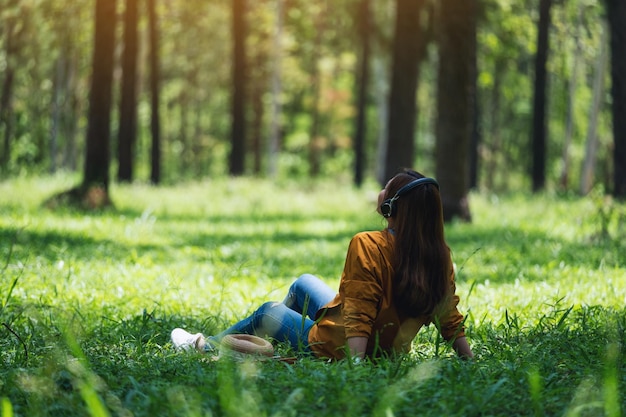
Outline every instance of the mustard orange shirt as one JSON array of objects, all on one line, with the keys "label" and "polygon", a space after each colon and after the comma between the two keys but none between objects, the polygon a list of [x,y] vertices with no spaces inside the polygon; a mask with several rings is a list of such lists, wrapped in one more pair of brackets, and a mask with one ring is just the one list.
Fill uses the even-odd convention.
[{"label": "mustard orange shirt", "polygon": [[415,318],[405,317],[398,312],[393,302],[393,269],[392,264],[394,236],[387,230],[371,232],[363,232],[354,236],[350,243],[340,283],[339,292],[334,299],[317,313],[317,323],[311,328],[308,339],[311,349],[317,356],[340,359],[346,356],[346,338],[360,336],[368,338],[367,356],[377,356],[381,353],[405,352],[409,350],[412,341],[421,327],[432,322],[438,322],[442,337],[447,341],[464,335],[463,317],[456,308],[460,298],[455,294],[454,271],[450,274],[451,296],[446,300],[439,317],[421,316]]}]

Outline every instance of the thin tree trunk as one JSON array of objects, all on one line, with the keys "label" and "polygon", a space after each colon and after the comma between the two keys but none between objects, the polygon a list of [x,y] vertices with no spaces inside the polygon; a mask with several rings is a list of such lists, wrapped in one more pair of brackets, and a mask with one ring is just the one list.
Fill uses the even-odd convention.
[{"label": "thin tree trunk", "polygon": [[159,109],[160,95],[160,88],[159,45],[158,36],[159,32],[156,11],[156,0],[147,0],[147,5],[149,29],[149,40],[150,48],[149,61],[150,73],[151,115],[150,125],[151,137],[151,171],[150,178],[152,184],[159,184],[161,180],[161,148],[160,125],[160,113]]},{"label": "thin tree trunk", "polygon": [[545,187],[546,155],[546,101],[547,79],[547,64],[549,48],[550,11],[552,4],[552,0],[539,0],[540,14],[538,25],[537,49],[535,63],[535,78],[534,91],[533,114],[532,153],[532,188],[533,192],[539,191]]},{"label": "thin tree trunk", "polygon": [[246,14],[247,7],[246,0],[232,0],[232,6],[233,54],[233,86],[232,105],[231,148],[229,162],[229,170],[231,175],[243,175],[245,168],[246,120],[245,113],[247,72],[246,63],[246,51],[245,44],[247,35]]},{"label": "thin tree trunk", "polygon": [[279,151],[281,123],[280,119],[282,111],[281,93],[282,89],[281,80],[282,50],[283,14],[283,0],[276,0],[275,6],[276,10],[275,14],[276,18],[273,46],[274,50],[274,54],[272,74],[272,109],[270,127],[270,133],[268,154],[268,175],[273,179],[277,174],[277,160]]},{"label": "thin tree trunk", "polygon": [[180,163],[180,174],[185,178],[191,171],[192,158],[191,151],[191,143],[188,132],[188,113],[189,101],[188,96],[184,91],[179,98],[179,106],[180,113],[178,117],[180,121],[178,139],[181,144],[181,154],[179,159]]},{"label": "thin tree trunk", "polygon": [[496,186],[496,175],[499,170],[499,159],[501,155],[502,147],[502,141],[501,122],[502,116],[500,102],[501,104],[501,78],[503,62],[498,59],[495,64],[494,73],[494,80],[491,92],[491,106],[490,119],[491,123],[490,130],[491,142],[487,148],[485,159],[486,165],[485,186],[487,190],[493,190]]},{"label": "thin tree trunk", "polygon": [[[79,135],[78,128],[78,118],[76,115],[81,114],[83,108],[80,101],[76,96],[75,86],[70,89],[70,110],[71,114],[65,116],[64,130],[67,136],[66,147],[64,154],[63,165],[66,168],[72,171],[76,171],[78,168],[78,161],[79,153],[77,143],[77,136]],[[74,85],[73,81],[70,85]]]},{"label": "thin tree trunk", "polygon": [[387,82],[388,76],[387,67],[382,58],[374,58],[373,64],[375,97],[378,116],[378,121],[380,126],[377,143],[376,162],[377,171],[376,172],[376,179],[381,184],[385,184],[389,178],[386,179],[385,165],[388,143],[388,138],[389,104],[388,95],[389,87]]},{"label": "thin tree trunk", "polygon": [[14,73],[15,75],[14,65],[15,55],[17,51],[15,45],[15,36],[12,22],[7,22],[6,39],[5,37],[6,65],[4,72],[4,79],[2,85],[2,91],[0,97],[0,127],[4,127],[4,132],[2,154],[0,157],[0,170],[7,170],[10,159],[11,149],[11,143],[13,120],[13,112],[12,105],[14,81]]},{"label": "thin tree trunk", "polygon": [[[263,97],[266,91],[268,72],[266,68],[269,61],[268,51],[265,47],[271,35],[263,28],[259,28],[255,31],[258,37],[257,43],[261,46],[252,52],[251,62],[254,62],[252,71],[253,81],[251,82],[250,91],[252,111],[251,130],[251,140],[253,159],[253,173],[257,176],[261,174],[263,161],[263,130],[265,114],[265,109]],[[262,2],[259,6],[266,6]]]},{"label": "thin tree trunk", "polygon": [[204,155],[203,150],[204,146],[203,141],[203,135],[202,118],[204,111],[203,106],[199,99],[195,101],[194,118],[195,122],[194,127],[193,153],[194,157],[194,174],[198,179],[205,175],[208,167],[208,162],[204,160]]},{"label": "thin tree trunk", "polygon": [[[262,148],[263,126],[264,107],[263,104],[263,89],[261,86],[260,80],[257,80],[252,91],[251,96],[252,100],[253,116],[251,125],[252,135],[253,169],[254,174],[259,175],[262,169]],[[257,65],[262,65],[261,61],[265,61],[265,58],[258,60]]]},{"label": "thin tree trunk", "polygon": [[478,72],[477,51],[478,47],[477,28],[478,11],[481,0],[474,0],[474,10],[473,23],[470,28],[471,34],[469,39],[471,56],[471,63],[470,80],[471,84],[470,103],[471,124],[469,157],[469,189],[477,189],[479,186],[479,176],[480,166],[479,149],[482,141],[480,125],[480,109],[478,97]]},{"label": "thin tree trunk", "polygon": [[315,41],[313,47],[313,54],[311,62],[312,67],[311,88],[313,92],[312,109],[312,121],[310,130],[309,147],[309,175],[312,177],[318,177],[321,171],[321,156],[324,148],[322,139],[320,136],[320,129],[321,119],[320,108],[321,86],[321,73],[319,63],[321,55],[321,50],[322,36],[325,29],[324,21],[326,10],[322,6],[316,18],[316,30]]},{"label": "thin tree trunk", "polygon": [[369,69],[371,20],[370,15],[370,0],[361,0],[359,4],[358,23],[360,38],[362,44],[357,81],[357,113],[355,135],[355,174],[354,181],[357,186],[361,186],[364,179],[364,172],[366,156],[365,153],[366,131],[367,107],[369,79]]},{"label": "thin tree trunk", "polygon": [[566,190],[569,184],[570,152],[570,148],[574,131],[574,106],[577,87],[578,76],[581,51],[580,33],[582,12],[582,2],[578,2],[577,22],[574,26],[575,34],[574,33],[575,50],[573,55],[572,72],[569,84],[567,102],[566,129],[562,158],[563,162],[560,180],[560,185],[563,190]]},{"label": "thin tree trunk", "polygon": [[13,120],[12,101],[13,89],[14,71],[12,65],[8,63],[5,72],[5,77],[2,88],[2,94],[0,100],[0,126],[4,126],[4,137],[2,157],[0,159],[0,169],[6,170],[10,161],[11,147],[11,143]]},{"label": "thin tree trunk", "polygon": [[596,62],[593,89],[593,95],[592,106],[590,110],[590,117],[587,134],[587,139],[585,156],[581,173],[580,193],[585,196],[591,189],[593,185],[593,180],[595,171],[598,142],[597,132],[598,118],[600,112],[602,97],[604,93],[604,80],[606,69],[606,65],[608,58],[608,46],[607,48],[608,35],[606,25],[602,24],[602,33],[600,45],[600,54]]},{"label": "thin tree trunk", "polygon": [[64,111],[60,113],[59,130],[65,138],[62,154],[61,167],[73,171],[77,170],[77,163],[78,155],[76,143],[77,131],[77,119],[76,115],[80,113],[79,101],[76,96],[76,83],[75,70],[76,58],[73,52],[68,47],[64,53],[68,58],[66,62],[64,86],[64,100],[63,105]]},{"label": "thin tree trunk", "polygon": [[118,181],[123,182],[131,182],[133,178],[137,124],[137,64],[138,42],[137,24],[138,20],[138,0],[125,0],[126,7],[124,17],[124,47],[122,59],[122,79],[120,109],[119,119],[120,123],[118,135]]},{"label": "thin tree trunk", "polygon": [[60,127],[61,109],[61,90],[63,89],[64,79],[64,70],[66,66],[64,63],[66,59],[65,55],[61,54],[56,61],[53,87],[52,101],[51,106],[52,110],[51,121],[49,146],[50,158],[50,164],[49,173],[55,173],[57,169],[58,139]]},{"label": "thin tree trunk", "polygon": [[622,0],[606,0],[607,12],[611,36],[610,40],[611,56],[611,76],[612,84],[611,88],[614,150],[613,158],[614,166],[614,181],[612,194],[617,198],[626,199],[626,53],[623,53],[626,49],[626,2]]}]

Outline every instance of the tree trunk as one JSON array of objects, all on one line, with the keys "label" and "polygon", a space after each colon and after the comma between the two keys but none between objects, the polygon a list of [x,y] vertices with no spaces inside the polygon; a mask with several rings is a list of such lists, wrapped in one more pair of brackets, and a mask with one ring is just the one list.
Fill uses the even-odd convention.
[{"label": "tree trunk", "polygon": [[608,38],[607,29],[603,23],[599,57],[596,62],[593,90],[593,97],[587,134],[587,139],[585,155],[581,172],[580,193],[585,196],[592,188],[596,164],[596,157],[598,145],[597,128],[598,122],[598,118],[601,108],[601,103],[604,92],[604,81],[606,69],[606,62],[608,58],[608,51],[607,44]]},{"label": "tree trunk", "polygon": [[194,139],[193,143],[194,165],[194,177],[199,178],[205,176],[208,171],[210,162],[206,160],[205,156],[203,138],[203,131],[202,120],[204,112],[204,108],[203,104],[200,100],[196,100],[194,104],[194,133],[193,135]]},{"label": "tree trunk", "polygon": [[181,145],[181,152],[179,158],[179,172],[182,177],[186,177],[192,171],[191,166],[192,162],[191,147],[191,143],[188,132],[188,108],[190,105],[190,101],[186,92],[188,90],[185,90],[179,95],[178,106],[179,113],[178,118],[180,121],[179,129],[177,138]]},{"label": "tree trunk", "polygon": [[474,7],[473,22],[471,25],[471,34],[469,38],[471,58],[470,80],[471,84],[470,91],[470,103],[471,125],[469,155],[469,189],[479,189],[479,178],[480,166],[479,149],[482,143],[480,120],[480,110],[478,96],[478,76],[477,47],[478,43],[477,34],[477,28],[478,12],[480,0],[475,0]]},{"label": "tree trunk", "polygon": [[320,6],[320,10],[316,17],[315,32],[315,38],[313,46],[313,53],[311,61],[312,70],[311,83],[312,95],[313,93],[311,116],[312,120],[310,129],[309,148],[309,175],[312,177],[318,177],[321,171],[321,160],[324,147],[320,133],[321,117],[320,109],[321,89],[321,72],[319,63],[321,55],[322,40],[322,36],[325,29],[324,21],[326,10]]},{"label": "tree trunk", "polygon": [[[264,114],[263,96],[264,90],[259,78],[254,84],[251,95],[253,114],[251,126],[252,134],[253,169],[254,174],[258,176],[261,172],[262,166],[263,120]],[[262,65],[265,61],[265,57],[259,56],[259,60],[257,61],[257,65]]]},{"label": "tree trunk", "polygon": [[547,65],[549,45],[550,10],[552,5],[552,0],[540,0],[540,13],[538,25],[537,51],[535,61],[535,74],[533,116],[532,153],[532,189],[534,193],[541,190],[545,187],[546,155],[546,113]]},{"label": "tree trunk", "polygon": [[571,78],[570,76],[567,98],[566,130],[565,134],[562,158],[562,169],[560,179],[560,186],[562,190],[567,190],[569,183],[570,153],[570,148],[574,131],[574,106],[577,88],[578,74],[580,65],[579,65],[582,47],[580,39],[580,30],[582,26],[582,3],[578,3],[578,8],[576,24],[574,26],[574,34],[575,50],[572,58],[573,60]]},{"label": "tree trunk", "polygon": [[133,170],[136,141],[137,121],[137,64],[138,42],[137,26],[138,18],[138,0],[125,0],[126,5],[124,17],[124,47],[122,59],[122,79],[118,139],[118,181],[123,182],[131,182],[133,178]]},{"label": "tree trunk", "polygon": [[[16,56],[19,51],[18,40],[20,36],[19,30],[15,28],[19,26],[13,17],[4,23],[5,27],[5,59],[6,65],[4,69],[4,79],[2,83],[2,90],[0,96],[0,128],[3,128],[3,140],[2,153],[0,156],[0,170],[7,170],[10,161],[12,132],[13,124],[13,94],[15,71],[15,64]],[[8,4],[8,8],[13,8],[18,6],[17,1],[13,1]]]},{"label": "tree trunk", "polygon": [[469,151],[471,127],[473,122],[472,113],[473,89],[472,73],[475,44],[472,40],[476,23],[476,0],[445,0],[441,2],[439,37],[439,57],[436,136],[436,164],[437,178],[441,187],[441,193],[444,212],[444,218],[447,222],[455,217],[469,222],[471,218],[467,196],[469,189]]},{"label": "tree trunk", "polygon": [[377,141],[376,164],[376,179],[381,184],[385,184],[388,179],[386,176],[385,167],[388,138],[388,129],[387,125],[389,120],[389,100],[387,99],[389,87],[388,82],[388,68],[385,61],[381,58],[375,56],[373,60],[374,84],[375,96],[377,112],[377,119],[380,126]]},{"label": "tree trunk", "polygon": [[75,205],[88,209],[97,209],[112,205],[109,195],[110,130],[110,122],[114,58],[116,13],[116,0],[95,0],[95,21],[94,46],[92,54],[92,76],[89,97],[89,106],[87,122],[86,147],[86,156],[84,165],[83,182],[78,186],[53,196],[45,204],[50,207],[67,204]]},{"label": "tree trunk", "polygon": [[626,56],[624,52],[626,48],[626,2],[622,0],[606,0],[607,13],[611,36],[610,41],[611,56],[612,104],[614,151],[613,157],[614,161],[614,173],[613,196],[622,199],[626,199]]},{"label": "tree trunk", "polygon": [[280,118],[282,111],[281,93],[282,87],[281,77],[282,51],[283,13],[283,0],[276,0],[276,10],[275,14],[276,18],[273,46],[274,50],[274,55],[271,81],[272,95],[272,107],[270,127],[270,134],[268,150],[268,176],[275,177],[278,171],[277,162],[279,150],[281,125]]},{"label": "tree trunk", "polygon": [[0,159],[0,170],[7,170],[10,159],[11,148],[12,126],[13,113],[12,108],[13,83],[14,77],[14,70],[11,64],[8,63],[5,69],[5,76],[2,87],[2,94],[0,98],[0,126],[4,126],[4,136],[2,157]]},{"label": "tree trunk", "polygon": [[159,47],[158,36],[159,32],[156,11],[156,0],[147,0],[147,6],[149,29],[149,35],[150,53],[149,57],[150,77],[151,109],[151,115],[150,126],[152,143],[151,150],[151,171],[150,178],[152,184],[159,184],[161,180],[161,149],[159,104],[160,100],[160,86]]},{"label": "tree trunk", "polygon": [[[253,64],[250,73],[252,80],[250,83],[250,98],[252,111],[251,128],[251,148],[253,159],[253,172],[255,176],[261,175],[263,167],[264,124],[265,114],[264,96],[267,91],[268,79],[269,74],[268,65],[270,62],[270,49],[267,45],[271,42],[271,29],[263,25],[260,25],[254,29],[254,34],[257,40],[258,47],[252,50],[250,60]],[[255,13],[269,5],[265,2],[257,2]]]},{"label": "tree trunk", "polygon": [[423,31],[420,24],[420,15],[424,5],[424,0],[396,0],[396,21],[392,51],[392,68],[388,118],[388,133],[384,175],[384,181],[390,178],[401,168],[413,166],[415,155],[415,124],[417,112],[416,97],[418,82],[419,63],[424,56],[426,43],[423,36]]},{"label": "tree trunk", "polygon": [[65,54],[60,54],[56,61],[54,68],[54,73],[53,90],[51,108],[52,108],[50,134],[49,146],[50,158],[50,165],[49,172],[53,174],[57,169],[58,141],[60,126],[61,110],[61,97],[65,78],[64,74],[66,66],[65,64],[66,58]]},{"label": "tree trunk", "polygon": [[502,153],[502,137],[501,122],[503,118],[501,109],[502,95],[502,80],[504,71],[505,63],[502,59],[497,59],[494,64],[493,73],[493,85],[490,94],[490,104],[489,119],[490,127],[488,135],[491,139],[488,143],[485,143],[483,150],[485,165],[485,189],[492,190],[497,187],[496,182],[496,176],[500,169],[499,159]]},{"label": "tree trunk", "polygon": [[369,79],[370,70],[369,69],[371,20],[370,15],[370,0],[361,0],[359,4],[358,22],[357,23],[359,30],[359,38],[362,44],[362,48],[359,61],[359,66],[357,80],[357,113],[354,144],[355,150],[354,180],[356,186],[361,186],[364,179],[364,172],[366,156],[365,153],[366,131],[367,108]]},{"label": "tree trunk", "polygon": [[96,207],[109,204],[108,194],[109,184],[110,140],[110,121],[115,38],[116,0],[96,0],[95,23],[95,37],[93,55],[93,68],[89,104],[88,121],[86,145],[86,157],[82,190],[89,195],[94,187],[99,190],[90,206]]},{"label": "tree trunk", "polygon": [[232,107],[231,144],[229,170],[231,175],[237,176],[244,174],[245,164],[245,146],[246,124],[245,111],[247,70],[246,65],[246,53],[245,42],[247,33],[246,16],[246,0],[232,0],[233,57],[233,84]]},{"label": "tree trunk", "polygon": [[83,104],[83,100],[79,100],[78,95],[78,55],[75,48],[70,45],[70,40],[66,38],[67,47],[66,52],[66,56],[71,57],[67,60],[66,83],[66,107],[62,120],[62,130],[66,138],[65,150],[63,154],[63,167],[76,172],[78,165],[78,147],[77,143],[78,129],[78,115],[82,114]]}]

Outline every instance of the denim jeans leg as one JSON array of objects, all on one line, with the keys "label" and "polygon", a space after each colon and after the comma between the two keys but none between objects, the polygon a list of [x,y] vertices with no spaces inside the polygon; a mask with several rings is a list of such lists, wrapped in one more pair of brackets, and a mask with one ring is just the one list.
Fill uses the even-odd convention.
[{"label": "denim jeans leg", "polygon": [[307,348],[308,342],[308,333],[314,322],[279,302],[266,302],[250,316],[240,321],[226,330],[210,338],[214,342],[219,342],[226,334],[250,334],[262,337],[270,337],[281,342],[289,342],[294,349],[298,349]]},{"label": "denim jeans leg", "polygon": [[283,302],[286,306],[295,311],[302,314],[306,307],[306,315],[313,320],[318,310],[331,301],[332,301],[336,294],[336,292],[314,275],[308,274],[304,274],[294,281],[290,287],[287,295]]}]

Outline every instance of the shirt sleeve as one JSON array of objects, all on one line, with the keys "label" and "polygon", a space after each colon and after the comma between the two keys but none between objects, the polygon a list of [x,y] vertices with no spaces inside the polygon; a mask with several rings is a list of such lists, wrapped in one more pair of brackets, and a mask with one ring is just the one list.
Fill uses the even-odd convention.
[{"label": "shirt sleeve", "polygon": [[457,308],[459,301],[459,297],[456,293],[456,289],[454,271],[452,271],[451,276],[450,291],[447,299],[441,311],[440,315],[432,320],[438,327],[443,338],[447,341],[453,340],[457,338],[465,336],[463,323],[465,318],[460,313]]},{"label": "shirt sleeve", "polygon": [[380,275],[376,270],[376,265],[380,265],[380,254],[373,242],[367,241],[366,236],[356,235],[351,241],[349,247],[339,289],[339,293],[342,301],[342,312],[346,338],[359,336],[364,337],[370,337],[375,320],[377,316],[383,290]]}]

